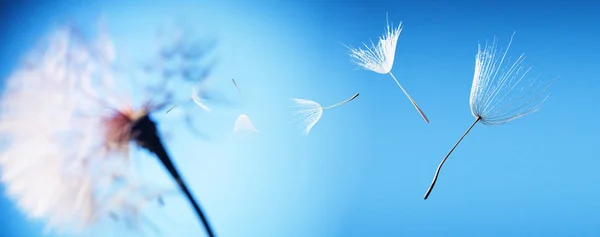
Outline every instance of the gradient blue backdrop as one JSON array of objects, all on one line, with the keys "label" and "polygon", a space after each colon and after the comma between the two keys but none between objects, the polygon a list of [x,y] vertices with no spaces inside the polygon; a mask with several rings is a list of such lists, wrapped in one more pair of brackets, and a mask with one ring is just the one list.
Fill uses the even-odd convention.
[{"label": "gradient blue backdrop", "polygon": [[[218,39],[218,66],[213,77],[215,87],[236,97],[228,79],[235,77],[244,93],[243,106],[218,110],[210,115],[199,113],[196,118],[206,131],[216,136],[209,141],[194,140],[180,128],[175,130],[167,143],[182,172],[204,207],[218,235],[224,237],[293,237],[358,236],[362,237],[421,236],[496,236],[503,237],[600,236],[600,178],[597,173],[600,160],[597,137],[600,126],[594,119],[600,112],[598,92],[600,88],[600,4],[589,1],[280,1],[240,1],[155,2],[114,1],[58,2],[3,3],[0,9],[0,77],[6,78],[24,53],[53,27],[71,19],[89,26],[103,13],[121,55],[144,58],[157,26],[170,19],[182,18],[199,33]],[[517,32],[511,54],[527,53],[526,63],[533,66],[532,74],[549,79],[561,78],[552,88],[552,95],[539,112],[499,127],[476,126],[450,158],[430,199],[422,199],[440,160],[473,120],[468,104],[477,45],[498,36],[501,45],[506,45],[513,32]],[[358,69],[349,60],[347,49],[339,43],[356,46],[382,35],[387,12],[392,23],[404,22],[404,28],[400,37],[393,72],[430,118],[431,124],[425,124],[390,77]],[[301,136],[293,121],[290,97],[300,97],[328,104],[345,99],[357,92],[362,93],[358,99],[342,107],[327,111],[308,137]],[[204,236],[184,198],[169,196],[164,213],[150,216],[164,224],[162,236]],[[41,236],[41,223],[27,221],[8,199],[0,196],[0,236]],[[247,113],[262,133],[253,139],[241,139],[230,133],[238,113]],[[143,153],[138,158],[147,160],[146,173],[169,182],[160,167]]]}]

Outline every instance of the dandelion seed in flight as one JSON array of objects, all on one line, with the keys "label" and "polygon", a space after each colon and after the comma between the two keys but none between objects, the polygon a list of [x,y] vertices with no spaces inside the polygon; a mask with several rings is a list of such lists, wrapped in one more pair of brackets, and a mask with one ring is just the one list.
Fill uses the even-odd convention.
[{"label": "dandelion seed in flight", "polygon": [[308,135],[311,130],[321,118],[324,111],[347,103],[355,99],[360,95],[357,93],[350,98],[346,100],[327,107],[323,107],[318,103],[314,101],[304,99],[296,98],[292,99],[296,105],[296,106],[300,108],[295,114],[301,116],[297,119],[302,121],[300,125],[302,130],[305,135]]},{"label": "dandelion seed in flight", "polygon": [[[257,133],[259,133],[258,129],[255,126],[248,115],[244,114],[240,114],[237,118],[235,123],[234,126],[233,131],[237,133],[247,131]],[[232,81],[237,90],[241,97],[241,90],[240,90],[238,85],[234,79],[232,77]]]},{"label": "dandelion seed in flight", "polygon": [[[202,109],[207,112],[210,112],[211,110],[205,103],[206,100],[205,95],[206,95],[204,87],[200,84],[196,85],[196,86],[192,87],[191,94],[189,100],[189,101],[193,101],[196,105]],[[179,105],[177,103],[170,108],[165,112],[168,113],[174,109]]]},{"label": "dandelion seed in flight", "polygon": [[376,46],[372,41],[371,46],[369,46],[363,43],[364,48],[351,48],[346,46],[350,51],[350,56],[353,62],[362,68],[381,74],[388,74],[393,78],[395,82],[407,97],[423,119],[429,124],[429,120],[425,114],[400,83],[391,71],[394,63],[397,42],[402,29],[402,24],[400,23],[397,28],[393,28],[388,23],[385,34],[380,38]]},{"label": "dandelion seed in flight", "polygon": [[259,132],[251,120],[250,117],[245,114],[242,114],[238,116],[234,125],[233,131],[237,133],[242,132],[250,132],[259,133]]},{"label": "dandelion seed in flight", "polygon": [[435,185],[442,167],[446,160],[462,140],[478,122],[488,126],[504,124],[521,117],[538,111],[542,103],[548,98],[549,94],[548,89],[555,80],[549,83],[540,82],[537,78],[528,75],[531,68],[526,68],[521,65],[525,58],[522,53],[513,63],[507,62],[510,58],[507,58],[509,49],[512,43],[513,35],[507,47],[503,52],[498,51],[496,46],[497,42],[496,40],[482,48],[480,44],[476,58],[474,76],[470,96],[470,108],[475,120],[443,159],[439,165],[436,171],[432,182],[423,199],[427,199]]}]

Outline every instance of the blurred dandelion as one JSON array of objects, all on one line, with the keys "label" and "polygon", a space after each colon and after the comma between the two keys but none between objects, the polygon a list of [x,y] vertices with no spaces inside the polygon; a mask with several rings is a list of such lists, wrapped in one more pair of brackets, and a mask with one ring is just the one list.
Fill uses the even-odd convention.
[{"label": "blurred dandelion", "polygon": [[[161,194],[148,193],[134,182],[136,176],[129,167],[132,162],[129,156],[130,142],[156,155],[191,203],[210,236],[214,236],[206,218],[178,172],[161,140],[157,127],[150,114],[163,108],[173,93],[166,81],[174,78],[160,77],[153,84],[151,78],[138,84],[127,80],[114,80],[123,72],[114,62],[115,50],[107,32],[102,30],[96,40],[88,39],[74,27],[70,26],[57,30],[31,52],[23,66],[14,72],[6,81],[5,89],[0,99],[0,134],[8,142],[0,152],[1,179],[6,187],[8,196],[15,200],[19,208],[31,218],[44,220],[49,230],[68,230],[81,231],[108,217],[135,220],[141,204],[153,201],[162,202]],[[136,103],[136,90],[142,94],[150,92],[151,96]],[[134,91],[119,91],[133,88]],[[128,89],[126,83],[132,83]]]},{"label": "blurred dandelion", "polygon": [[[400,23],[397,28],[391,27],[388,22],[386,29],[386,33],[380,38],[376,46],[372,41],[370,47],[363,43],[365,49],[361,48],[351,48],[346,46],[350,51],[350,56],[353,62],[363,68],[380,74],[389,74],[414,106],[425,122],[430,123],[427,117],[417,104],[398,81],[397,79],[391,71],[394,63],[396,47],[402,28],[402,24]],[[387,14],[386,19],[387,21]]]},{"label": "blurred dandelion", "polygon": [[302,108],[295,114],[301,116],[297,120],[302,120],[300,125],[304,134],[308,135],[310,131],[316,124],[321,118],[324,110],[330,109],[347,103],[353,100],[359,96],[359,93],[356,93],[350,98],[346,100],[327,107],[323,107],[318,103],[314,101],[304,99],[296,98],[291,99],[295,102],[296,106]]},{"label": "blurred dandelion", "polygon": [[[114,193],[110,195],[110,199],[106,200],[104,204],[105,209],[101,213],[108,213],[109,217],[115,222],[122,221],[129,227],[133,229],[139,229],[140,227],[139,223],[143,222],[151,227],[152,230],[156,233],[160,233],[160,231],[156,224],[141,212],[150,202],[157,202],[160,206],[164,205],[163,195],[177,194],[176,190],[168,189],[163,190],[151,189],[144,185],[136,182],[131,182]],[[137,193],[142,193],[145,195],[131,195]]]},{"label": "blurred dandelion", "polygon": [[555,80],[549,83],[540,83],[537,78],[527,76],[531,68],[526,68],[521,65],[525,58],[523,53],[511,64],[505,61],[514,36],[513,34],[507,47],[503,52],[499,52],[496,46],[497,42],[496,38],[491,44],[488,44],[482,49],[480,44],[476,58],[474,76],[470,96],[470,108],[475,120],[472,124],[460,138],[439,164],[432,182],[423,199],[427,199],[434,187],[441,169],[446,160],[462,140],[478,122],[482,123],[489,126],[504,124],[521,117],[538,111],[540,106],[548,97],[550,93],[546,91]]}]

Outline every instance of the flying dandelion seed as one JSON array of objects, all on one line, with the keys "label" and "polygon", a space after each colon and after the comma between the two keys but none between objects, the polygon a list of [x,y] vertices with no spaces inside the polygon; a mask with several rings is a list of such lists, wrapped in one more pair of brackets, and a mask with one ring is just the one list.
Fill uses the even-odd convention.
[{"label": "flying dandelion seed", "polygon": [[[147,201],[161,199],[160,195],[154,198],[141,192],[139,188],[130,188],[134,175],[129,168],[132,161],[128,155],[130,141],[156,155],[184,193],[202,222],[209,236],[215,236],[206,218],[177,170],[161,140],[155,123],[149,115],[165,106],[152,100],[143,100],[140,106],[134,106],[132,93],[118,93],[119,86],[114,78],[119,74],[112,65],[115,53],[107,33],[92,45],[73,28],[68,27],[57,31],[43,44],[29,55],[27,63],[11,75],[6,81],[5,90],[0,99],[0,135],[8,139],[8,143],[0,152],[1,179],[7,190],[6,195],[15,200],[18,207],[31,218],[44,220],[50,230],[71,230],[80,231],[92,226],[103,218],[135,217],[140,209],[139,197]],[[159,80],[164,98],[169,98],[168,83]],[[162,91],[154,91],[153,97]]]},{"label": "flying dandelion seed", "polygon": [[259,132],[251,120],[250,117],[245,114],[242,114],[237,117],[233,130],[233,131],[237,133],[238,132],[242,132],[247,131],[252,132],[259,133]]},{"label": "flying dandelion seed", "polygon": [[[350,51],[350,56],[353,62],[363,68],[380,74],[388,74],[393,78],[395,82],[411,102],[426,123],[430,123],[427,117],[417,104],[398,81],[397,79],[391,71],[394,63],[396,47],[402,28],[402,23],[399,24],[397,28],[391,27],[388,22],[386,29],[386,33],[381,37],[376,45],[372,42],[370,47],[363,43],[365,49],[359,48],[351,48],[346,46]],[[387,14],[386,19],[387,21]]]},{"label": "flying dandelion seed", "polygon": [[[192,87],[192,91],[189,98],[183,102],[174,104],[173,106],[168,109],[165,113],[169,113],[181,105],[183,106],[188,105],[190,101],[192,102],[206,112],[211,112],[211,109],[206,105],[206,101],[212,98],[211,97],[205,88],[203,84],[198,83],[196,86]],[[203,139],[208,139],[209,136],[200,131],[193,123],[193,119],[187,111],[188,110],[183,110],[184,115],[183,116],[185,124],[188,126],[188,130],[192,132],[197,137]]]},{"label": "flying dandelion seed", "polygon": [[[196,105],[202,109],[207,112],[211,111],[209,107],[205,104],[206,99],[207,101],[205,90],[200,84],[192,88],[192,92],[189,100],[187,101],[193,101]],[[168,113],[180,105],[176,104],[170,108],[165,112]]]},{"label": "flying dandelion seed", "polygon": [[[256,133],[259,133],[258,129],[255,126],[248,115],[244,114],[240,114],[237,118],[235,123],[234,126],[233,131],[237,133],[239,132],[248,131]],[[241,90],[240,90],[238,85],[234,79],[232,79],[232,81],[237,90],[241,97]]]},{"label": "flying dandelion seed", "polygon": [[521,65],[525,58],[523,53],[511,64],[505,61],[514,36],[514,33],[507,47],[504,52],[499,52],[496,47],[497,42],[495,38],[491,44],[488,44],[482,49],[479,44],[476,60],[474,75],[470,96],[470,108],[475,120],[472,124],[460,138],[439,164],[432,182],[423,199],[427,199],[435,185],[442,167],[446,160],[462,140],[478,122],[482,123],[489,126],[504,124],[521,117],[538,111],[540,106],[548,97],[550,93],[546,91],[555,80],[549,83],[539,83],[537,78],[527,77],[531,68],[526,68]]},{"label": "flying dandelion seed", "polygon": [[302,108],[295,113],[301,116],[297,119],[301,120],[301,127],[304,134],[308,135],[310,131],[316,124],[321,118],[324,111],[325,110],[333,108],[347,103],[353,100],[359,96],[359,93],[356,93],[350,98],[346,100],[327,107],[323,107],[318,103],[314,101],[304,99],[296,98],[291,99],[296,103],[297,107]]}]

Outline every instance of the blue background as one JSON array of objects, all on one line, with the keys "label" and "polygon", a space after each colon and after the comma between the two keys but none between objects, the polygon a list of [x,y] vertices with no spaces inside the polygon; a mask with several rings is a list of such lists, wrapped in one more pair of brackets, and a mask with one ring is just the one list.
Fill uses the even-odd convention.
[{"label": "blue background", "polygon": [[[105,17],[120,54],[143,58],[158,26],[169,19],[182,18],[199,33],[218,39],[217,55],[219,62],[212,79],[216,88],[235,97],[229,78],[235,78],[244,94],[242,106],[220,109],[211,114],[196,113],[200,126],[215,137],[210,140],[193,140],[183,129],[173,130],[167,144],[181,171],[205,209],[218,235],[223,237],[392,236],[600,236],[600,191],[598,135],[600,124],[593,120],[599,115],[600,67],[600,5],[591,1],[240,1],[203,2],[109,1],[3,3],[0,9],[0,76],[5,79],[19,63],[23,53],[55,26],[70,20],[92,26],[100,14]],[[497,36],[504,47],[515,31],[511,56],[526,53],[526,64],[533,66],[532,75],[559,80],[551,89],[552,95],[539,112],[498,127],[476,126],[449,159],[431,196],[426,202],[422,198],[440,160],[473,120],[468,102],[478,44]],[[356,46],[382,35],[387,13],[391,22],[405,24],[399,40],[393,72],[432,121],[426,125],[390,77],[359,69],[350,62],[347,49],[339,43]],[[362,94],[353,102],[325,113],[307,138],[294,126],[290,98],[297,97],[314,100],[327,105],[346,99],[356,92]],[[163,236],[203,236],[204,232],[183,197],[170,197],[165,207],[170,223],[162,228]],[[41,223],[27,220],[5,196],[0,196],[0,236],[41,236]],[[238,113],[248,113],[261,133],[253,139],[241,139],[230,132]],[[147,160],[146,174],[169,181],[152,159],[140,153],[139,158]],[[167,223],[163,215],[151,215],[160,223]]]}]

